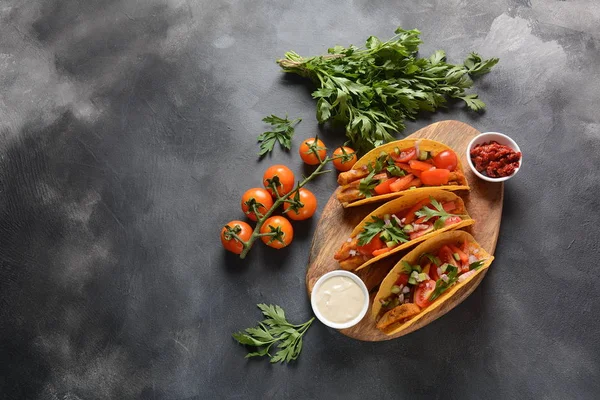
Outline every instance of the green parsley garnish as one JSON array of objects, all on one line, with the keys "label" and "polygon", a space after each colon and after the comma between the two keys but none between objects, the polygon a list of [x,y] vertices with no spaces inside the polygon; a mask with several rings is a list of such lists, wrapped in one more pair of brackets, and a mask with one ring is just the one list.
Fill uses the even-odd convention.
[{"label": "green parsley garnish", "polygon": [[392,242],[396,244],[408,242],[409,237],[402,229],[398,223],[394,218],[390,219],[388,224],[381,218],[373,216],[371,222],[366,223],[363,229],[358,235],[358,245],[361,246],[368,244],[376,235],[381,233],[381,236],[385,236],[386,242]]},{"label": "green parsley garnish", "polygon": [[[255,327],[248,328],[243,331],[232,334],[233,338],[241,344],[256,347],[257,351],[248,353],[245,358],[260,356],[270,356],[270,363],[283,362],[287,362],[297,359],[302,349],[302,338],[314,320],[314,317],[304,324],[294,325],[287,321],[283,309],[276,305],[257,304],[266,318]],[[273,357],[269,352],[271,346],[278,342],[278,350]]]},{"label": "green parsley garnish", "polygon": [[272,126],[272,130],[264,132],[258,136],[257,140],[260,144],[260,152],[257,154],[261,157],[272,151],[276,142],[278,142],[283,149],[291,150],[291,140],[294,133],[294,126],[301,121],[301,117],[290,121],[287,116],[283,118],[273,115],[265,117],[262,121]]},{"label": "green parsley garnish", "polygon": [[432,209],[427,206],[425,206],[414,214],[418,217],[425,217],[424,221],[427,221],[435,217],[439,217],[434,224],[434,229],[441,229],[444,225],[445,222],[448,217],[455,216],[455,214],[452,214],[445,211],[440,203],[432,197],[430,196],[431,203],[435,209]]}]

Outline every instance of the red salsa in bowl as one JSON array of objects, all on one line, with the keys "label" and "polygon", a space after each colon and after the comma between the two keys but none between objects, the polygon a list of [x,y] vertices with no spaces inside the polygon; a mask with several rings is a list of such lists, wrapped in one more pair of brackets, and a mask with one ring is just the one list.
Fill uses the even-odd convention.
[{"label": "red salsa in bowl", "polygon": [[471,160],[477,171],[491,178],[497,178],[508,177],[514,174],[520,165],[521,156],[521,152],[516,151],[509,147],[492,140],[493,141],[475,145],[470,151]]}]

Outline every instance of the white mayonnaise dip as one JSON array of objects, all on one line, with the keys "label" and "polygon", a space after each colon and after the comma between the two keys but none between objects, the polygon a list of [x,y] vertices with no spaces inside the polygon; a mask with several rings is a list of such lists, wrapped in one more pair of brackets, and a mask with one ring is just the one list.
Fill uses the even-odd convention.
[{"label": "white mayonnaise dip", "polygon": [[319,311],[323,317],[332,322],[339,323],[343,323],[351,321],[359,315],[366,301],[364,292],[360,286],[351,278],[344,276],[332,276],[324,281],[317,290],[316,297],[316,304]]}]

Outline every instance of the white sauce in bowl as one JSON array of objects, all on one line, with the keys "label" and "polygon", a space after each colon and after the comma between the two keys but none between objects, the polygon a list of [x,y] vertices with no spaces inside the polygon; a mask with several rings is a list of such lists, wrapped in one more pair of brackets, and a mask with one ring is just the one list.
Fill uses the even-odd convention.
[{"label": "white sauce in bowl", "polygon": [[346,323],[356,318],[362,312],[366,299],[363,290],[353,279],[346,276],[332,276],[322,282],[315,294],[316,306],[323,317],[329,321],[336,323]]}]

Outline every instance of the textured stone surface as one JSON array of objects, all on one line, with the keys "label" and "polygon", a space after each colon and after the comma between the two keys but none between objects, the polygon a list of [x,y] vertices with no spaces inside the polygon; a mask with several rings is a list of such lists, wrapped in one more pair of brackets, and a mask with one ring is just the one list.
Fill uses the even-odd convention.
[{"label": "textured stone surface", "polygon": [[[600,89],[600,4],[596,1],[502,0],[357,1],[337,4],[320,2],[148,1],[5,0],[0,5],[0,386],[3,398],[57,399],[134,398],[503,398],[592,399],[600,394],[599,296],[596,287],[600,212],[600,119],[597,108]],[[423,31],[422,55],[442,47],[456,63],[472,50],[501,59],[501,63],[475,86],[489,110],[480,116],[457,107],[408,123],[407,134],[438,119],[459,119],[483,131],[496,130],[512,135],[524,151],[524,169],[506,185],[503,222],[495,261],[486,279],[471,297],[445,317],[409,336],[385,343],[359,343],[317,323],[309,330],[300,360],[288,367],[244,359],[245,349],[232,341],[231,332],[254,324],[260,316],[254,304],[264,302],[282,305],[292,321],[305,321],[311,314],[303,282],[314,221],[297,224],[295,246],[277,253],[258,245],[244,263],[220,249],[219,225],[242,216],[238,202],[244,189],[258,185],[265,166],[283,161],[300,174],[303,170],[296,155],[279,152],[260,164],[256,159],[256,136],[265,128],[260,118],[271,113],[303,117],[294,144],[318,131],[309,84],[282,76],[274,60],[291,48],[304,55],[322,54],[331,44],[360,44],[371,34],[387,38],[398,25]],[[334,176],[324,176],[312,186],[322,205],[335,188]],[[343,140],[325,131],[322,137],[333,145]]]}]

